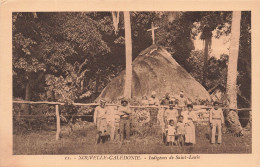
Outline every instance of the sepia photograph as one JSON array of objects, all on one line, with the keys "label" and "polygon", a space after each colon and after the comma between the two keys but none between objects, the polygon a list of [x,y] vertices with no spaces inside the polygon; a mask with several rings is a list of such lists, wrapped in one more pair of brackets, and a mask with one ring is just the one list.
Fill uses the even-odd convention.
[{"label": "sepia photograph", "polygon": [[251,11],[247,10],[235,11],[222,11],[92,11],[70,12],[12,12],[12,123],[13,155],[114,154],[252,154],[252,91],[251,39]]}]

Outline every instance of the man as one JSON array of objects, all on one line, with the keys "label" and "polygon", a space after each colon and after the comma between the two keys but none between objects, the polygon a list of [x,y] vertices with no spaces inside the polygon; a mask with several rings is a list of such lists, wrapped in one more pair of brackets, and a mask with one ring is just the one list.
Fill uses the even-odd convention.
[{"label": "man", "polygon": [[180,96],[177,100],[179,109],[178,110],[180,116],[181,114],[181,112],[184,111],[187,104],[187,101],[185,97],[184,96],[184,92],[182,91],[180,91]]},{"label": "man", "polygon": [[216,100],[213,104],[213,109],[211,109],[209,115],[211,130],[211,144],[215,144],[216,132],[217,129],[218,133],[218,138],[217,143],[220,144],[221,144],[222,140],[222,124],[224,124],[224,118],[222,109],[219,108],[219,104]]},{"label": "man", "polygon": [[178,99],[178,107],[182,109],[183,111],[184,109],[187,104],[187,100],[184,96],[184,92],[182,90],[180,93],[180,97]]},{"label": "man", "polygon": [[149,105],[152,106],[158,106],[159,104],[159,100],[156,96],[156,92],[154,91],[152,91],[151,98],[149,100]]},{"label": "man", "polygon": [[146,106],[150,105],[149,104],[149,102],[147,96],[143,96],[142,98],[141,105]]},{"label": "man", "polygon": [[175,105],[173,101],[169,101],[169,108],[165,110],[164,118],[165,122],[166,126],[167,125],[169,124],[169,120],[173,120],[176,124],[177,123],[178,111],[175,109],[174,108]]},{"label": "man", "polygon": [[96,139],[98,145],[101,141],[101,136],[105,136],[107,131],[106,114],[107,112],[106,101],[102,99],[100,101],[100,106],[98,106],[95,108],[94,115],[94,123],[96,124],[97,130],[97,134]]},{"label": "man", "polygon": [[120,130],[120,140],[121,142],[124,141],[124,131],[126,135],[125,137],[127,143],[128,142],[130,141],[130,117],[131,111],[128,105],[128,102],[124,97],[121,101],[121,105],[118,109],[118,112],[120,116],[119,128]]},{"label": "man", "polygon": [[170,96],[169,93],[166,93],[164,98],[162,99],[161,104],[162,105],[169,105],[170,100]]}]

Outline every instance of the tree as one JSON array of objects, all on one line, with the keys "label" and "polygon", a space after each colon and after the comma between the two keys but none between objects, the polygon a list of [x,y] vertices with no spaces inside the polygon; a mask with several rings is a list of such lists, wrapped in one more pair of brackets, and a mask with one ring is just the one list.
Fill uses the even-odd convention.
[{"label": "tree", "polygon": [[[45,79],[46,75],[53,75],[53,77],[48,77],[46,79],[56,77],[57,82],[62,81],[70,75],[73,74],[73,70],[69,67],[77,64],[82,66],[81,71],[77,71],[77,74],[85,74],[81,78],[83,83],[95,77],[93,70],[97,70],[92,66],[99,67],[100,63],[97,62],[109,52],[111,51],[103,40],[99,30],[100,26],[100,23],[90,18],[89,13],[72,13],[37,13],[37,18],[34,17],[35,15],[31,13],[13,13],[13,61],[14,81],[24,80],[18,83],[33,83],[28,86],[24,87],[26,93],[24,93],[26,100],[31,100],[32,96],[30,94],[39,90],[39,84],[34,83],[39,76]],[[81,93],[87,92],[86,87]],[[37,85],[33,90],[32,85]],[[52,88],[47,86],[47,90]],[[59,80],[60,76],[64,79]],[[42,73],[43,75],[38,75]]]},{"label": "tree", "polygon": [[[38,81],[42,75],[38,75],[44,71],[45,71],[45,66],[42,62],[37,59],[37,55],[34,54],[37,46],[38,35],[33,30],[37,29],[37,21],[34,13],[13,13],[13,28],[12,26],[13,32],[13,69],[14,81],[20,80],[21,85],[19,85],[25,89],[24,96],[25,100],[31,100],[32,96],[32,92],[33,86],[39,84],[34,81]],[[28,114],[30,111],[29,105],[22,105],[22,109],[23,109],[25,114]],[[16,84],[14,84],[15,89]]]},{"label": "tree", "polygon": [[204,87],[208,88],[207,81],[208,75],[207,71],[209,62],[208,63],[209,57],[209,52],[211,47],[213,34],[214,33],[211,32],[216,31],[217,34],[216,34],[215,38],[219,38],[222,35],[228,34],[230,31],[228,26],[230,22],[230,12],[199,12],[198,14],[198,18],[197,22],[199,26],[197,31],[202,33],[201,34],[200,39],[204,41],[204,58],[203,62],[202,81],[201,83]]},{"label": "tree", "polygon": [[227,93],[226,91],[229,107],[230,108],[237,108],[237,68],[239,49],[239,44],[240,32],[240,28],[241,12],[233,11],[232,16],[231,38],[230,48],[230,52],[228,66],[227,85]]},{"label": "tree", "polygon": [[203,30],[200,38],[204,41],[204,54],[203,67],[202,84],[205,88],[206,86],[207,75],[208,65],[209,53],[208,53],[211,46],[212,36],[212,31],[207,25]]},{"label": "tree", "polygon": [[[229,55],[223,54],[221,55],[219,59],[209,54],[208,64],[207,71],[208,77],[206,84],[207,86],[211,88],[215,86],[218,84],[226,85],[227,68],[228,56]],[[204,51],[202,50],[194,50],[191,52],[191,56],[187,59],[187,62],[190,66],[191,71],[190,73],[198,82],[202,83],[202,79],[204,62]]]},{"label": "tree", "polygon": [[[238,70],[239,74],[237,79],[237,83],[239,86],[239,90],[241,91],[241,95],[243,96],[250,101],[251,101],[251,12],[249,11],[245,11],[241,12],[241,29],[239,47],[238,66]],[[248,106],[239,106],[242,107],[250,107],[250,105]]]},{"label": "tree", "polygon": [[124,92],[124,96],[127,98],[131,98],[131,94],[132,76],[132,47],[131,30],[131,26],[130,15],[129,11],[124,11],[124,15],[125,31],[125,46],[126,64],[125,85]]},{"label": "tree", "polygon": [[196,13],[190,12],[165,12],[160,15],[159,14],[158,19],[155,20],[155,24],[160,26],[155,35],[156,35],[156,42],[160,45],[166,47],[167,51],[172,54],[172,57],[182,66],[189,72],[190,71],[189,66],[186,61],[190,56],[191,51],[194,50],[194,45],[192,40],[194,36],[195,35],[191,32],[194,27],[193,22],[197,21],[198,17]]}]

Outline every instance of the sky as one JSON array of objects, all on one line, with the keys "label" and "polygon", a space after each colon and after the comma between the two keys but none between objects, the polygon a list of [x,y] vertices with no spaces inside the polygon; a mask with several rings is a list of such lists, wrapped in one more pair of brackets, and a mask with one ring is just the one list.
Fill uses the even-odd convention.
[{"label": "sky", "polygon": [[[230,35],[228,36],[222,36],[218,39],[214,38],[215,32],[213,32],[212,43],[211,48],[211,52],[210,56],[215,56],[216,58],[220,58],[220,55],[224,53],[225,54],[229,54],[229,49],[230,41],[229,43]],[[203,50],[203,42],[204,41],[200,40],[200,34],[199,34],[194,41],[195,50]]]}]

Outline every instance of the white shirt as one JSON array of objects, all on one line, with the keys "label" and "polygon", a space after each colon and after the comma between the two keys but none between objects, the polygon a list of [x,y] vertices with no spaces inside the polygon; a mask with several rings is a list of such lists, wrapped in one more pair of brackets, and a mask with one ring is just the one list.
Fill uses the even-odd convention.
[{"label": "white shirt", "polygon": [[210,115],[209,113],[210,117],[210,124],[212,121],[212,119],[220,119],[223,124],[224,122],[224,118],[222,109],[218,108],[216,111],[214,108],[210,110]]},{"label": "white shirt", "polygon": [[178,112],[176,109],[166,109],[165,111],[165,115],[167,119],[168,120],[172,120],[170,119],[177,120]]},{"label": "white shirt", "polygon": [[187,103],[187,101],[185,97],[179,97],[178,100],[178,106],[181,107],[185,107]]},{"label": "white shirt", "polygon": [[171,135],[175,135],[176,131],[175,126],[173,126],[169,125],[167,131],[168,129],[168,135],[173,136]]},{"label": "white shirt", "polygon": [[120,116],[125,118],[129,117],[129,115],[131,112],[130,108],[128,107],[130,106],[120,106],[118,109],[119,114]]}]

